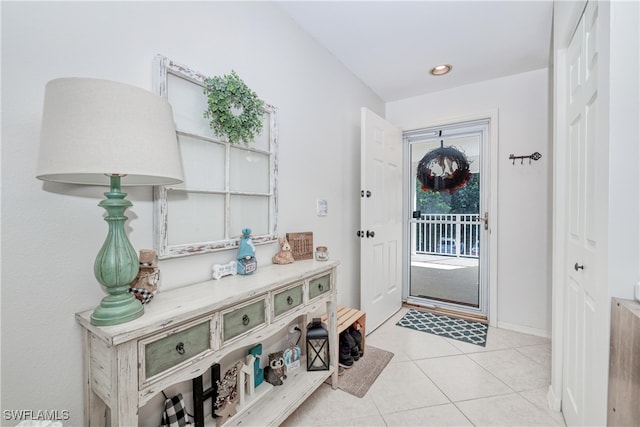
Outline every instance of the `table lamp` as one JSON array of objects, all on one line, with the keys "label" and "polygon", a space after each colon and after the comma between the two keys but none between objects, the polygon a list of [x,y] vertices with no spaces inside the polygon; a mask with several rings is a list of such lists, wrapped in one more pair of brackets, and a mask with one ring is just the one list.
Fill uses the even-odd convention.
[{"label": "table lamp", "polygon": [[166,100],[146,90],[117,82],[87,78],[63,78],[50,81],[45,90],[39,157],[36,177],[41,180],[75,184],[96,185],[110,185],[110,191],[103,194],[107,197],[98,204],[107,211],[108,235],[95,260],[94,273],[98,281],[105,287],[108,294],[92,314],[90,323],[100,326],[114,325],[130,321],[141,316],[144,311],[142,304],[129,292],[129,285],[138,273],[139,265],[138,257],[126,234],[124,226],[127,219],[123,212],[132,205],[121,190],[121,185],[168,185],[182,182],[183,178],[181,162],[171,107]]}]

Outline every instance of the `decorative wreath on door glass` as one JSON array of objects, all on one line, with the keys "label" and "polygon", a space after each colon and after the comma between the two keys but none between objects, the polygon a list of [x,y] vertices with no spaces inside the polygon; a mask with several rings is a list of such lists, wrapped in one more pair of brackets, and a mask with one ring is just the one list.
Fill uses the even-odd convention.
[{"label": "decorative wreath on door glass", "polygon": [[471,174],[469,162],[463,152],[452,146],[448,147],[441,146],[426,153],[418,164],[417,171],[417,178],[421,184],[421,189],[425,192],[431,191],[452,193],[461,188],[470,180]]},{"label": "decorative wreath on door glass", "polygon": [[210,127],[217,135],[226,136],[230,143],[244,142],[246,144],[254,140],[255,136],[261,132],[263,124],[263,109],[264,103],[253,90],[249,88],[233,69],[230,75],[207,77],[204,81],[204,92],[207,96],[208,109],[204,112],[204,117],[210,120]]}]

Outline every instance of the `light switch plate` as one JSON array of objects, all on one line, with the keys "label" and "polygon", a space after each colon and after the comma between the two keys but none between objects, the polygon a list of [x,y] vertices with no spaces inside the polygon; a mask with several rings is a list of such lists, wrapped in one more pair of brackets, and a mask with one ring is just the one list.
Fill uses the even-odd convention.
[{"label": "light switch plate", "polygon": [[325,199],[317,199],[317,215],[320,216],[327,216],[328,214],[328,201]]}]

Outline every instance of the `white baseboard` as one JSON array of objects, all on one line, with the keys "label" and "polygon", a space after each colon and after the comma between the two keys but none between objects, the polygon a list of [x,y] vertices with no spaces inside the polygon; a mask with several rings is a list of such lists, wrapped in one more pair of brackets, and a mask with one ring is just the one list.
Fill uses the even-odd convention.
[{"label": "white baseboard", "polygon": [[534,328],[498,321],[497,323],[497,327],[500,328],[528,334],[551,339],[551,332]]},{"label": "white baseboard", "polygon": [[560,412],[561,410],[561,400],[560,396],[557,396],[553,388],[553,385],[550,385],[548,390],[547,397],[548,403],[550,408],[555,411]]}]

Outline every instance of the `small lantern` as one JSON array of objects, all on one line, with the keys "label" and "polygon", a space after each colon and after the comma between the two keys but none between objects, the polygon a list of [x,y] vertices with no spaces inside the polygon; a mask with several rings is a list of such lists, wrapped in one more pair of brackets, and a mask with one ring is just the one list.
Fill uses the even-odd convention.
[{"label": "small lantern", "polygon": [[320,318],[314,318],[311,323],[307,325],[306,345],[307,349],[307,371],[316,371],[329,370],[329,345],[328,332],[325,325],[322,323]]}]

